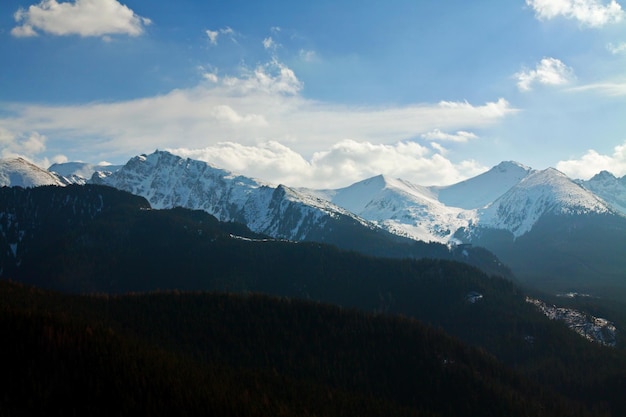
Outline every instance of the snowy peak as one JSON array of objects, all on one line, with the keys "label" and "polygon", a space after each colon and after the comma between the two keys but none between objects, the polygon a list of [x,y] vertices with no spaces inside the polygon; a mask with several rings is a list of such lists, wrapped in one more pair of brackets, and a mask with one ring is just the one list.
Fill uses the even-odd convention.
[{"label": "snowy peak", "polygon": [[94,175],[90,181],[112,186],[147,198],[154,208],[169,208],[178,206],[204,210],[224,221],[239,220],[234,206],[241,207],[246,201],[252,191],[263,186],[259,181],[236,175],[229,171],[216,168],[205,162],[180,157],[164,151],[157,151],[149,155],[139,155],[130,159],[127,164],[109,176]]},{"label": "snowy peak", "polygon": [[68,162],[64,163],[55,163],[48,168],[49,171],[58,175],[64,179],[68,183],[83,185],[97,172],[101,176],[109,175],[113,172],[117,171],[121,166],[117,165],[113,165],[93,164],[81,162]]},{"label": "snowy peak", "polygon": [[379,175],[356,183],[348,187],[342,189],[326,192],[327,198],[333,203],[395,234],[425,241],[433,241],[446,243],[457,228],[468,223],[461,209],[447,207],[440,203],[429,189],[400,179],[394,179],[383,175]]},{"label": "snowy peak", "polygon": [[617,210],[626,216],[626,176],[618,178],[608,171],[602,171],[587,181],[580,181],[581,185],[595,194],[613,206]]},{"label": "snowy peak", "polygon": [[508,230],[518,237],[531,230],[539,218],[547,214],[565,215],[599,213],[606,213],[614,211],[603,200],[573,181],[561,172],[553,168],[549,168],[545,170],[532,172],[516,185],[486,208],[479,211],[479,224],[484,227]]},{"label": "snowy peak", "polygon": [[530,168],[522,164],[512,161],[505,161],[495,166],[488,171],[475,177],[469,179],[449,186],[439,187],[431,187],[432,192],[437,194],[438,200],[448,206],[463,208],[468,210],[482,208],[486,206],[505,193],[534,171]]},{"label": "snowy peak", "polygon": [[611,173],[605,170],[603,170],[597,174],[592,177],[589,181],[589,182],[602,183],[610,183],[615,182],[617,181],[617,177],[616,177]]},{"label": "snowy peak", "polygon": [[330,200],[335,204],[357,214],[363,213],[373,202],[393,196],[401,196],[408,200],[420,204],[427,200],[432,202],[436,201],[433,195],[427,188],[415,185],[399,179],[394,179],[383,175],[379,175],[359,182],[341,189],[335,190],[330,193]]},{"label": "snowy peak", "polygon": [[154,208],[163,208],[182,207],[203,210],[223,221],[236,221],[247,225],[251,230],[278,238],[297,240],[304,240],[312,233],[318,233],[330,219],[349,218],[361,224],[366,223],[354,215],[317,196],[299,191],[283,185],[277,187],[215,167],[202,161],[187,159],[162,151],[157,151],[149,155],[140,155],[133,158],[124,166],[116,172],[104,177],[96,174],[90,180],[95,183],[109,185],[145,197]]},{"label": "snowy peak", "polygon": [[0,159],[0,186],[9,186],[7,187],[17,186],[27,188],[45,185],[54,185],[61,186],[65,184],[55,175],[23,159],[24,158],[14,158]]}]

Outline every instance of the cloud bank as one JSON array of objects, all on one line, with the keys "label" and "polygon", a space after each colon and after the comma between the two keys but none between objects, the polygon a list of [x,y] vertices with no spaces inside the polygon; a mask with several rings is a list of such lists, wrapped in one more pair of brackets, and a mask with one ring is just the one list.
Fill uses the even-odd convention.
[{"label": "cloud bank", "polygon": [[18,25],[12,29],[11,34],[16,37],[28,37],[37,36],[39,31],[58,36],[71,35],[78,35],[84,37],[97,37],[118,34],[137,36],[143,34],[145,26],[151,23],[150,19],[138,16],[131,9],[115,0],[77,0],[73,2],[58,2],[54,0],[43,0],[38,4],[29,6],[27,10],[21,8],[14,14],[14,18]]},{"label": "cloud bank", "polygon": [[432,185],[441,185],[450,184],[484,172],[486,168],[471,160],[455,164],[441,155],[415,142],[403,141],[388,145],[344,140],[327,149],[316,152],[308,159],[284,145],[274,141],[270,141],[251,146],[230,142],[223,142],[200,149],[177,148],[167,150],[180,156],[204,161],[219,167],[265,180],[275,184],[281,183],[291,186],[298,186],[314,188],[339,188],[381,173],[395,177],[409,180],[417,184]]}]

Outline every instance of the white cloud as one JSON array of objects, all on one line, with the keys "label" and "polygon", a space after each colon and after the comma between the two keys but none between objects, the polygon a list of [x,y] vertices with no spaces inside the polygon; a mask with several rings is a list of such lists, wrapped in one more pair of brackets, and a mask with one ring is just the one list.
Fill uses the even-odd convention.
[{"label": "white cloud", "polygon": [[555,58],[543,58],[536,66],[535,70],[525,69],[515,74],[518,81],[517,84],[520,91],[531,91],[533,84],[537,83],[545,85],[562,85],[567,84],[575,79],[573,69],[567,66],[561,61]]},{"label": "white cloud", "polygon": [[610,0],[607,5],[598,0],[526,0],[526,4],[533,8],[538,19],[552,19],[559,16],[579,21],[582,25],[590,27],[600,27],[610,23],[617,23],[623,20],[625,14],[619,3],[614,0]]},{"label": "white cloud", "polygon": [[209,38],[211,44],[216,45],[217,45],[217,40],[219,35],[219,31],[216,31],[206,30],[206,33]]},{"label": "white cloud", "polygon": [[623,42],[616,45],[612,43],[607,44],[607,48],[611,53],[615,55],[622,54],[626,54],[626,42]]},{"label": "white cloud", "polygon": [[[469,131],[499,122],[517,111],[504,99],[477,105],[466,102],[446,102],[378,107],[359,107],[334,104],[306,99],[301,94],[303,84],[291,69],[275,60],[243,72],[237,76],[210,77],[211,83],[203,82],[194,88],[174,90],[164,95],[120,102],[87,104],[74,106],[0,105],[0,124],[14,132],[36,131],[48,136],[48,147],[54,152],[71,147],[77,155],[93,155],[93,159],[124,158],[158,148],[183,148],[202,149],[226,142],[237,143],[245,147],[258,147],[260,143],[275,141],[283,144],[310,162],[329,161],[336,155],[349,156],[348,149],[368,149],[370,153],[394,154],[385,144],[402,142],[439,129],[470,138]],[[405,144],[403,148],[414,153],[421,148],[415,144]],[[382,172],[383,166],[378,166],[380,172],[366,171],[374,175]],[[438,161],[434,155],[429,160],[431,165]],[[447,173],[432,171],[446,178]],[[334,174],[319,177],[332,179]],[[393,145],[391,149],[400,149],[401,145]],[[329,163],[322,165],[330,172]]]},{"label": "white cloud", "polygon": [[[43,168],[50,167],[50,160],[41,154],[46,151],[46,144],[47,138],[43,135],[37,132],[30,132],[23,134],[16,134],[0,126],[0,158],[9,158],[20,157],[30,161],[35,164]],[[66,157],[62,155],[56,155],[52,159],[68,161]]]},{"label": "white cloud", "polygon": [[209,39],[209,40],[212,45],[218,45],[218,37],[221,35],[228,35],[233,42],[237,43],[235,38],[236,34],[234,30],[229,27],[219,29],[215,31],[209,30],[204,31]]},{"label": "white cloud", "polygon": [[56,35],[79,35],[84,37],[93,36],[97,37],[115,34],[123,34],[133,36],[137,36],[143,33],[145,26],[151,23],[150,19],[138,16],[131,9],[115,0],[75,0],[75,2],[58,2],[54,0],[43,0],[39,4],[30,6],[26,9],[20,9],[14,14],[14,18],[18,25],[12,29],[11,34],[17,37],[37,36],[37,30]]},{"label": "white cloud", "polygon": [[276,183],[281,183],[291,186],[301,186],[313,188],[333,188],[345,186],[368,177],[380,174],[406,179],[415,183],[425,185],[436,184],[440,185],[453,183],[485,171],[485,168],[473,161],[464,161],[458,164],[454,164],[439,153],[433,153],[429,149],[414,142],[399,142],[390,145],[344,140],[333,145],[328,149],[316,152],[308,161],[300,154],[277,142],[271,141],[249,146],[231,142],[225,142],[199,149],[178,148],[168,150],[181,156],[202,160],[223,168]]},{"label": "white cloud", "polygon": [[31,157],[45,151],[46,147],[45,145],[46,137],[37,132],[31,132],[26,134],[16,135],[7,129],[0,127],[0,151],[3,157],[20,155],[21,156]]},{"label": "white cloud", "polygon": [[273,39],[271,38],[273,37],[267,37],[262,42],[265,49],[276,49],[277,45]]},{"label": "white cloud", "polygon": [[603,170],[609,171],[617,176],[622,176],[626,175],[626,141],[624,144],[616,146],[612,155],[603,155],[592,149],[588,150],[580,159],[574,159],[558,162],[556,168],[573,178],[588,179]]},{"label": "white cloud", "polygon": [[473,139],[477,139],[479,137],[473,133],[464,131],[458,131],[454,134],[445,133],[438,129],[433,130],[428,132],[421,135],[424,138],[428,140],[437,140],[455,142],[463,143]]}]

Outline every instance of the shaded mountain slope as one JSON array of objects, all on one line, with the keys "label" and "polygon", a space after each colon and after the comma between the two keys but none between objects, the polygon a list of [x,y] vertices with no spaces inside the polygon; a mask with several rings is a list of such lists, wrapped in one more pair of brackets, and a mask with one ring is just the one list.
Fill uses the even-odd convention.
[{"label": "shaded mountain slope", "polygon": [[582,416],[601,415],[582,411],[578,405],[510,371],[485,353],[465,346],[442,333],[413,320],[361,313],[308,302],[263,297],[208,294],[161,294],[118,297],[68,297],[0,281],[0,330],[14,335],[0,342],[3,361],[10,359],[13,371],[3,373],[0,403],[4,412],[49,415],[72,413],[131,415],[203,414],[232,415],[342,415],[453,416],[469,414],[477,416]]}]

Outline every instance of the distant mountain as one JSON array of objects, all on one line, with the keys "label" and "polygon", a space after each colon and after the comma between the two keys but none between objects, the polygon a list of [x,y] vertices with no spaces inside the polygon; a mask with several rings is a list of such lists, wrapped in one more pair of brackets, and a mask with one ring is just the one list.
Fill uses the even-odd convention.
[{"label": "distant mountain", "polygon": [[581,185],[606,201],[623,214],[626,215],[626,176],[619,178],[606,171],[602,171],[587,181],[578,181]]},{"label": "distant mountain", "polygon": [[526,177],[532,173],[532,169],[514,161],[508,161],[499,164],[488,171],[475,177],[452,185],[439,187],[430,187],[431,192],[436,195],[437,199],[446,206],[457,207],[469,210],[483,208],[489,205]]},{"label": "distant mountain", "polygon": [[55,163],[48,168],[49,171],[58,175],[59,176],[64,178],[65,182],[75,184],[83,185],[97,172],[101,172],[105,175],[107,175],[118,170],[122,166],[118,165],[113,165],[95,164],[79,162],[68,162],[64,163]]},{"label": "distant mountain", "polygon": [[17,158],[12,158],[0,159],[0,187],[5,186],[34,187],[44,185],[64,185],[63,181],[55,175],[19,157]]},{"label": "distant mountain", "polygon": [[412,184],[407,181],[395,179],[380,175],[354,184],[348,187],[337,190],[316,191],[307,191],[312,194],[322,196],[337,205],[352,212],[392,233],[424,241],[447,243],[458,228],[465,226],[472,217],[472,213],[459,208],[449,207],[437,200],[437,196],[428,188]]},{"label": "distant mountain", "polygon": [[617,214],[615,210],[600,198],[579,185],[562,173],[552,168],[533,172],[524,178],[487,207],[478,211],[478,223],[473,227],[498,229],[511,232],[516,238],[528,233],[542,216],[549,215],[558,215]]},{"label": "distant mountain", "polygon": [[200,161],[182,158],[163,151],[157,151],[152,154],[134,157],[120,169],[110,174],[95,173],[90,182],[114,187],[146,198],[154,208],[165,208],[182,207],[205,211],[222,221],[233,221],[243,223],[252,230],[275,238],[297,241],[312,241],[328,243],[343,248],[379,256],[408,257],[458,258],[484,267],[492,272],[507,273],[497,261],[481,253],[471,259],[450,251],[445,245],[424,243],[383,228],[376,223],[365,219],[357,214],[328,200],[323,192],[310,192],[281,185],[277,186],[230,172]]},{"label": "distant mountain", "polygon": [[[511,267],[518,279],[537,288],[552,292],[583,291],[618,299],[626,297],[626,258],[622,255],[626,247],[626,218],[619,209],[626,199],[622,181],[603,173],[588,182],[575,182],[556,169],[535,170],[514,162],[503,162],[485,173],[457,184],[445,187],[423,187],[383,176],[374,177],[339,190],[309,191],[361,216],[390,232],[420,240],[469,244],[486,248]],[[594,189],[604,197],[594,194]]]},{"label": "distant mountain", "polygon": [[[111,186],[146,198],[154,208],[183,207],[206,211],[221,220],[242,223],[255,232],[278,239],[324,242],[343,248],[380,256],[455,259],[471,263],[493,273],[508,274],[498,260],[480,247],[494,253],[511,267],[521,281],[551,292],[597,292],[617,298],[626,295],[626,259],[622,255],[626,238],[623,225],[626,220],[626,177],[619,179],[604,171],[588,181],[574,181],[555,169],[535,170],[515,162],[504,162],[476,177],[445,187],[426,187],[380,175],[337,190],[312,190],[272,184],[235,174],[200,161],[181,158],[166,152],[158,151],[150,155],[138,155],[116,171],[100,171],[95,167],[82,164],[66,164],[54,167],[62,174],[86,173],[96,169],[89,182]],[[19,169],[5,170],[5,177],[20,178]],[[72,181],[38,172],[55,183]]]},{"label": "distant mountain", "polygon": [[462,241],[485,247],[490,250],[511,267],[518,278],[528,285],[554,293],[570,291],[588,293],[622,302],[626,294],[626,258],[623,254],[626,249],[626,218],[613,206],[555,169],[533,172],[486,208],[478,211],[478,222],[458,231],[455,236]]}]

